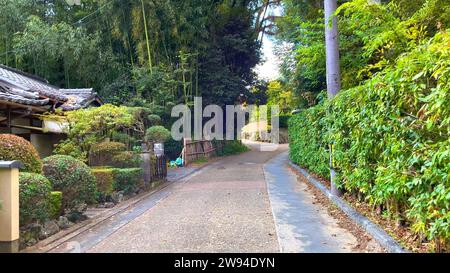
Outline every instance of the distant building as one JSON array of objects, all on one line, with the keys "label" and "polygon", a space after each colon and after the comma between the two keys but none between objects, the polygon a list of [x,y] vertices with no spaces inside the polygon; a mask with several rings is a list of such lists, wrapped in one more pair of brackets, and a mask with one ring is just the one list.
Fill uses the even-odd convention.
[{"label": "distant building", "polygon": [[63,111],[70,111],[90,107],[96,107],[101,105],[102,101],[93,89],[61,89],[55,86],[49,84],[47,80],[38,77],[6,66],[0,65],[0,134],[14,134],[22,137],[30,141],[36,147],[42,158],[51,155],[55,144],[65,138],[64,131],[60,123],[42,119],[42,114],[49,112],[53,112],[59,109]]}]

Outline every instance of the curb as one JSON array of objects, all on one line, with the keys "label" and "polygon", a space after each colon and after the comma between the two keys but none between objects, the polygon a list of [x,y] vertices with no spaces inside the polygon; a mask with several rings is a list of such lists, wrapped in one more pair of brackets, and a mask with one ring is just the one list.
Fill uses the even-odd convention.
[{"label": "curb", "polygon": [[332,194],[323,184],[318,181],[313,177],[304,169],[289,161],[289,165],[298,171],[306,177],[311,184],[312,184],[322,192],[337,206],[351,219],[364,229],[364,230],[380,243],[381,246],[385,248],[388,252],[393,253],[410,253],[403,247],[385,231],[366,217],[362,215],[355,210],[351,207],[342,199]]}]

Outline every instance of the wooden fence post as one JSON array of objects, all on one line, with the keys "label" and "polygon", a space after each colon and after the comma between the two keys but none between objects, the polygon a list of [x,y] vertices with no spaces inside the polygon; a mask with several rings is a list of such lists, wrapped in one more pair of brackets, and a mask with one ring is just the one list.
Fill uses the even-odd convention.
[{"label": "wooden fence post", "polygon": [[189,154],[188,150],[188,146],[189,140],[185,138],[184,137],[184,141],[183,148],[184,146],[183,153],[183,165],[186,166],[189,164],[188,155]]},{"label": "wooden fence post", "polygon": [[19,170],[22,166],[22,163],[18,161],[0,161],[0,253],[13,253],[19,251],[19,174]]}]

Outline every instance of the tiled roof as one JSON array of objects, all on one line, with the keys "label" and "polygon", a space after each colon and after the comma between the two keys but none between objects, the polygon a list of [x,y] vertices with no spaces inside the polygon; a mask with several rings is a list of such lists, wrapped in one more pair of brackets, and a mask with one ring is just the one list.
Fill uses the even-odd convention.
[{"label": "tiled roof", "polygon": [[81,108],[83,108],[88,106],[95,100],[99,98],[92,88],[88,89],[60,89],[61,92],[66,95],[69,99],[66,103],[65,103],[60,107],[65,111],[76,110],[76,107]]},{"label": "tiled roof", "polygon": [[50,109],[55,104],[61,109],[65,111],[75,110],[86,107],[95,100],[99,98],[93,89],[61,89],[55,86],[51,85],[44,79],[38,77],[15,69],[0,65],[0,101],[4,101],[27,105],[38,106]]}]

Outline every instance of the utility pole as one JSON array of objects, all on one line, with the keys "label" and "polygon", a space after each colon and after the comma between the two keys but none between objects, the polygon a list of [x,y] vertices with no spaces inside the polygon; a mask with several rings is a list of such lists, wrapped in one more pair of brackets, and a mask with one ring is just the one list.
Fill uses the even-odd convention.
[{"label": "utility pole", "polygon": [[[327,88],[328,96],[331,100],[340,91],[341,87],[340,55],[339,54],[339,38],[337,22],[337,18],[334,14],[337,9],[337,0],[324,0],[325,20],[326,51]],[[331,188],[332,195],[342,196],[343,192],[336,187],[336,175],[334,167],[333,152],[333,143],[330,146],[330,166]]]}]

